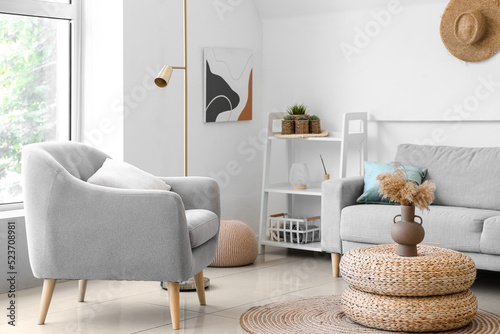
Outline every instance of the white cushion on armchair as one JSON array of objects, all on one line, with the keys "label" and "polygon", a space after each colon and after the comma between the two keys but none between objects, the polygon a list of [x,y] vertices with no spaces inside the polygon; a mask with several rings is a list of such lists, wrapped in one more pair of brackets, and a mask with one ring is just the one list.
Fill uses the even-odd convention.
[{"label": "white cushion on armchair", "polygon": [[87,182],[98,185],[117,188],[130,189],[153,189],[171,191],[171,186],[167,184],[159,178],[140,169],[130,164],[112,159],[107,158],[101,168],[87,180]]}]

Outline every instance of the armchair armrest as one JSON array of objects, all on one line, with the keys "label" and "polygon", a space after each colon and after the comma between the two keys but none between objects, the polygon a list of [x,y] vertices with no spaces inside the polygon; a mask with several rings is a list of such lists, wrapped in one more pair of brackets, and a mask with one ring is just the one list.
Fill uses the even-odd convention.
[{"label": "armchair armrest", "polygon": [[364,181],[363,176],[325,181],[322,184],[321,217],[321,232],[322,230],[321,245],[322,251],[342,254],[342,248],[340,234],[340,226],[341,212],[344,207],[357,204],[356,199],[363,193]]},{"label": "armchair armrest", "polygon": [[214,179],[206,177],[161,177],[159,178],[172,187],[171,191],[176,193],[181,197],[186,209],[205,209],[214,212],[220,219],[220,192],[218,184]]}]

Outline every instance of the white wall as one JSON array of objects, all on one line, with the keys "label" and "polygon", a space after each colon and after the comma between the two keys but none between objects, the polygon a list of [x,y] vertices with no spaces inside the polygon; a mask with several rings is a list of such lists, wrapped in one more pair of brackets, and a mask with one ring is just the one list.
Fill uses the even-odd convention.
[{"label": "white wall", "polygon": [[124,2],[124,93],[125,135],[124,140],[125,160],[156,175],[168,175],[179,176],[183,174],[183,139],[182,135],[183,121],[183,70],[175,70],[168,87],[162,89],[155,86],[153,80],[164,64],[183,67],[182,1],[139,0]]},{"label": "white wall", "polygon": [[[258,231],[260,209],[263,143],[258,140],[258,135],[266,126],[266,114],[262,107],[262,76],[264,70],[262,66],[262,25],[259,14],[253,1],[214,1],[197,0],[188,2],[190,13],[188,22],[197,23],[189,25],[188,37],[189,57],[189,92],[190,96],[189,115],[189,175],[206,175],[218,179],[221,187],[222,213],[223,218],[243,220],[251,226],[254,231]],[[202,119],[204,106],[203,95],[203,51],[204,47],[219,47],[253,49],[253,120],[218,124],[203,124]],[[227,6],[216,7],[220,2]]]},{"label": "white wall", "polygon": [[[262,146],[253,139],[265,125],[265,114],[261,104],[262,67],[261,63],[262,27],[259,15],[253,1],[217,1],[189,0],[188,8],[188,175],[212,176],[220,182],[222,197],[222,215],[224,219],[232,218],[246,221],[257,233],[259,215],[262,166]],[[132,97],[125,110],[125,160],[157,175],[183,175],[183,70],[175,70],[169,86],[163,89],[147,86],[165,63],[182,67],[182,1],[136,0],[124,2],[124,95]],[[253,121],[219,124],[203,124],[203,51],[205,47],[243,48],[252,49],[254,53],[253,92]],[[136,94],[139,98],[133,99],[134,89]],[[144,98],[140,93],[146,91]]]},{"label": "white wall", "polygon": [[[188,129],[189,175],[205,175],[217,178],[221,186],[223,217],[245,220],[257,232],[260,206],[262,166],[262,143],[258,138],[259,131],[266,126],[266,114],[296,102],[304,102],[322,118],[323,127],[331,131],[340,131],[341,114],[350,111],[370,111],[373,119],[370,124],[369,160],[392,161],[397,144],[405,142],[477,146],[498,145],[500,135],[496,130],[498,123],[480,121],[500,117],[498,86],[469,113],[458,113],[454,106],[470,102],[482,80],[500,81],[496,70],[500,56],[478,64],[466,64],[451,56],[444,47],[439,36],[439,22],[447,1],[418,1],[403,0],[398,4],[385,1],[336,2],[296,0],[215,1],[189,0],[188,5]],[[122,107],[124,155],[125,160],[157,175],[182,175],[183,165],[183,70],[176,70],[167,89],[153,87],[152,79],[165,63],[182,67],[182,1],[132,0],[123,3],[123,87],[121,103],[110,103],[113,110]],[[204,124],[202,120],[203,110],[203,47],[249,48],[254,51],[253,121],[222,124]],[[298,159],[308,162],[313,181],[319,181],[322,176],[318,155],[323,154],[333,176],[338,174],[338,149],[322,145],[315,149],[304,148]],[[390,22],[378,26],[373,12],[379,13],[392,8]],[[348,60],[340,47],[349,44],[359,49]],[[371,29],[369,41],[363,41],[358,30]],[[286,180],[288,171],[273,170],[273,175]],[[349,175],[355,174],[356,163],[351,163]],[[461,122],[441,122],[444,118],[461,120]],[[107,76],[102,76],[92,82],[103,82]]]},{"label": "white wall", "polygon": [[[304,102],[321,117],[323,126],[329,130],[340,131],[341,113],[352,111],[369,111],[372,118],[369,127],[369,160],[392,161],[398,144],[406,142],[472,146],[500,146],[500,135],[497,130],[500,118],[500,75],[497,70],[500,64],[500,54],[482,63],[465,63],[450,55],[441,41],[439,30],[441,16],[448,2],[443,0],[433,2],[402,0],[368,2],[362,1],[363,7],[350,8],[346,6],[341,10],[324,11],[326,5],[320,1],[316,12],[309,7],[307,17],[285,7],[278,15],[273,6],[259,0],[259,5],[265,19],[263,25],[264,103],[264,110],[280,109],[295,102]],[[286,2],[291,9],[311,3],[304,0]],[[303,158],[314,160],[319,150]],[[494,119],[498,122],[481,121]],[[483,82],[494,81],[493,85]]]},{"label": "white wall", "polygon": [[84,0],[83,5],[83,81],[82,138],[83,142],[91,145],[105,152],[116,159],[123,159],[123,109],[120,104],[123,99],[123,3],[119,0],[100,1],[96,0]]}]

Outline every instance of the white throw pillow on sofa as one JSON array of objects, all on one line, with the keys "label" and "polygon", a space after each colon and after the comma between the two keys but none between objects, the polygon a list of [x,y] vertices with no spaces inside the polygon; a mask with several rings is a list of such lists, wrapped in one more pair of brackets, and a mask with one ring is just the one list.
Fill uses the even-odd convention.
[{"label": "white throw pillow on sofa", "polygon": [[132,189],[153,189],[171,191],[171,186],[167,184],[157,177],[142,170],[130,164],[112,159],[107,158],[102,167],[95,172],[87,181],[87,182],[98,185],[117,188]]}]

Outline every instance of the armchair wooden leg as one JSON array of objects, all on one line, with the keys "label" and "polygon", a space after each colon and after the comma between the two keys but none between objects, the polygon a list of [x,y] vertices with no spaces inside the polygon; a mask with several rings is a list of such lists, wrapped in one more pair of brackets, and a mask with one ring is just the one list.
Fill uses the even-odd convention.
[{"label": "armchair wooden leg", "polygon": [[205,292],[205,287],[204,282],[203,271],[200,271],[199,273],[195,275],[194,280],[195,278],[195,283],[199,301],[200,305],[204,306],[206,305]]},{"label": "armchair wooden leg", "polygon": [[167,287],[169,298],[169,303],[172,321],[172,326],[174,330],[178,330],[180,327],[180,305],[179,301],[180,287],[178,282],[169,282],[167,283]]},{"label": "armchair wooden leg", "polygon": [[340,259],[341,255],[338,253],[331,253],[332,266],[333,276],[334,277],[339,277],[339,269]]},{"label": "armchair wooden leg", "polygon": [[41,302],[40,307],[39,319],[38,324],[42,326],[45,322],[45,321],[48,311],[52,297],[56,282],[56,280],[54,279],[45,279],[44,282],[42,292]]},{"label": "armchair wooden leg", "polygon": [[80,302],[84,302],[87,285],[87,280],[79,280],[78,285],[78,301]]}]

